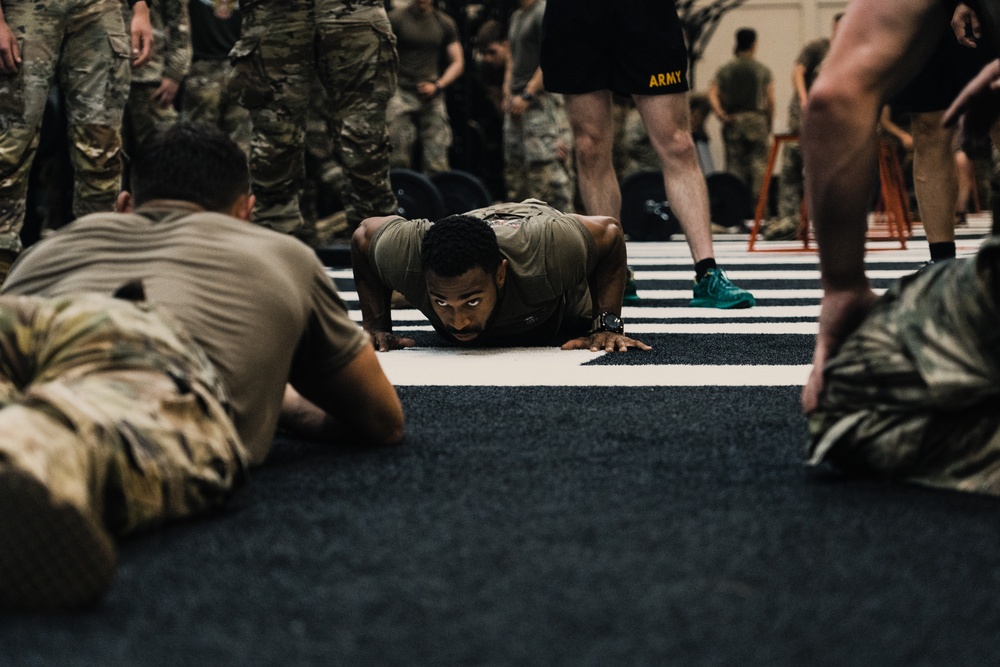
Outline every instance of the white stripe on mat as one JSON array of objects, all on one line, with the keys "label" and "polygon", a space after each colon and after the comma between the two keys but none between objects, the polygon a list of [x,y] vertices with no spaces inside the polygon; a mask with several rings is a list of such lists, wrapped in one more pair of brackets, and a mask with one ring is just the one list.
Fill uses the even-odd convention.
[{"label": "white stripe on mat", "polygon": [[[514,348],[498,350],[411,349],[379,354],[379,360],[389,380],[396,386],[689,386],[802,386],[811,367],[802,365],[777,366],[637,365],[583,365],[605,353],[592,353],[588,351],[564,351],[552,348]],[[640,351],[631,351],[625,354],[639,355]]]}]

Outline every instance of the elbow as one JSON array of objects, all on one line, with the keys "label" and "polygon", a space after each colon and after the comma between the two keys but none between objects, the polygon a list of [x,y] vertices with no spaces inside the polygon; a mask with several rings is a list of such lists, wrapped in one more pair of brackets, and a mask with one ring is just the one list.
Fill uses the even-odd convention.
[{"label": "elbow", "polygon": [[391,447],[401,444],[405,436],[405,419],[401,405],[396,405],[397,409],[390,414],[383,415],[373,427],[370,432],[368,440],[371,446],[376,447]]}]

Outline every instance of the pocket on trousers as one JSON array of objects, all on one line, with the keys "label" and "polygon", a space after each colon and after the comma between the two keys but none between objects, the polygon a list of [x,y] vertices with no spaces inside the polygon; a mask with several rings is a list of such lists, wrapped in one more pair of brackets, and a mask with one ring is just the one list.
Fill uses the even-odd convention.
[{"label": "pocket on trousers", "polygon": [[124,34],[110,33],[108,39],[112,54],[105,98],[105,110],[124,108],[130,90],[131,78],[131,42],[129,36]]},{"label": "pocket on trousers", "polygon": [[245,38],[238,41],[230,53],[230,60],[232,67],[228,75],[226,86],[227,90],[232,97],[239,100],[242,106],[249,110],[262,108],[274,100],[274,91],[265,72],[261,57],[259,39]]}]

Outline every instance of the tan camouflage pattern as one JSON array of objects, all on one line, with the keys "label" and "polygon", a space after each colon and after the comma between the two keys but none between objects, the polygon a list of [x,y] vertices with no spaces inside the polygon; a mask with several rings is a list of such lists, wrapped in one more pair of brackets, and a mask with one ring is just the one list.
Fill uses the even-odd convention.
[{"label": "tan camouflage pattern", "polygon": [[504,174],[509,201],[517,201],[532,198],[539,199],[564,212],[572,212],[575,188],[575,179],[572,173],[572,136],[561,96],[546,93],[536,97],[522,116],[514,117],[509,112],[505,115],[503,132],[504,160]]},{"label": "tan camouflage pattern", "polygon": [[389,214],[397,207],[388,179],[389,144],[385,113],[396,86],[397,57],[391,28],[381,0],[347,1],[314,0],[303,2],[263,2],[243,4],[241,38],[231,53],[234,66],[231,82],[240,89],[242,105],[250,111],[253,130],[250,153],[251,172],[257,203],[254,222],[289,234],[304,225],[299,203],[304,181],[304,139],[311,84],[318,76],[330,101],[329,113],[336,130],[338,159],[346,172],[350,188],[344,199],[349,222],[356,227],[363,218]]},{"label": "tan camouflage pattern", "polygon": [[849,473],[910,482],[935,487],[1000,495],[1000,339],[1000,312],[996,306],[1000,284],[1000,239],[995,237],[984,243],[976,257],[936,263],[899,282],[884,295],[868,318],[824,368],[825,386],[819,409],[809,417],[811,465],[827,461]]},{"label": "tan camouflage pattern", "polygon": [[218,128],[227,134],[245,153],[249,155],[251,130],[250,117],[246,109],[241,106],[237,95],[230,90],[227,83],[232,68],[227,61],[193,61],[185,79],[181,97],[181,118],[187,122],[210,125]]},{"label": "tan camouflage pattern", "polygon": [[[390,168],[415,168],[426,173],[449,170],[448,150],[452,142],[452,133],[443,93],[438,93],[428,100],[413,91],[398,89],[390,101],[387,111],[387,119],[391,147]],[[419,137],[422,154],[422,163],[418,168],[411,164],[415,143]]]},{"label": "tan camouflage pattern", "polygon": [[[158,83],[164,78],[169,78],[179,83],[184,80],[189,71],[192,59],[191,31],[187,0],[149,0],[148,5],[154,39],[151,58],[147,63],[133,72],[132,82]],[[124,4],[125,21],[128,26],[131,21],[131,10]]]},{"label": "tan camouflage pattern", "polygon": [[75,174],[73,214],[80,216],[96,211],[112,211],[120,186],[122,167],[120,129],[130,81],[130,40],[124,25],[119,0],[58,0],[51,2],[3,0],[4,18],[19,40],[23,62],[16,75],[0,75],[0,249],[20,252],[19,233],[24,220],[28,176],[37,149],[39,132],[49,88],[58,83],[64,95],[69,121],[70,156]]},{"label": "tan camouflage pattern", "polygon": [[782,164],[779,181],[779,188],[777,208],[778,218],[798,220],[804,191],[804,182],[802,153],[799,141],[789,141],[784,144],[782,152]]},{"label": "tan camouflage pattern", "polygon": [[123,120],[123,136],[126,142],[126,150],[130,153],[137,151],[144,141],[153,133],[165,129],[177,121],[179,114],[173,106],[161,107],[154,103],[151,97],[158,88],[159,83],[139,83],[133,82],[130,88],[130,93]]},{"label": "tan camouflage pattern", "polygon": [[207,358],[176,323],[150,306],[95,295],[55,299],[0,297],[0,430],[0,461],[27,471],[45,484],[56,502],[68,502],[101,518],[111,533],[124,534],[222,505],[247,479],[247,456],[228,415],[226,393]]},{"label": "tan camouflage pattern", "polygon": [[[152,134],[167,127],[177,121],[179,115],[174,107],[158,107],[150,98],[165,77],[179,83],[184,80],[190,68],[192,53],[188,8],[186,0],[157,0],[149,2],[149,13],[154,35],[152,55],[148,62],[133,73],[132,82],[124,119],[125,136],[133,141],[130,150],[134,151]],[[126,26],[131,22],[131,12],[126,4],[124,8]]]},{"label": "tan camouflage pattern", "polygon": [[757,201],[763,182],[768,158],[770,129],[767,117],[764,113],[753,112],[739,112],[731,115],[731,121],[721,126],[725,152],[726,171],[739,177],[750,187],[753,200]]}]

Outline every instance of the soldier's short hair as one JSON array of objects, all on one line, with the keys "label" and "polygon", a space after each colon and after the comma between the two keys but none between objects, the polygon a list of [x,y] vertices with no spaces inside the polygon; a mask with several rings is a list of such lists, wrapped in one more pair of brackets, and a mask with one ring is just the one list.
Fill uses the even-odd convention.
[{"label": "soldier's short hair", "polygon": [[481,219],[465,215],[453,215],[437,221],[424,235],[421,246],[421,258],[425,270],[433,272],[442,277],[454,277],[459,276],[476,267],[480,267],[488,274],[494,273],[502,262],[502,257],[496,237],[490,225]]},{"label": "soldier's short hair", "polygon": [[156,199],[172,199],[192,202],[209,211],[227,212],[240,195],[250,192],[250,179],[246,154],[224,133],[212,126],[177,123],[147,138],[131,158],[131,189],[135,206]]},{"label": "soldier's short hair", "polygon": [[736,32],[736,44],[735,51],[740,52],[747,51],[753,47],[757,40],[757,34],[755,30],[751,28],[742,28]]},{"label": "soldier's short hair", "polygon": [[502,23],[494,19],[490,19],[483,23],[475,35],[474,44],[475,48],[479,49],[483,49],[491,44],[505,41],[507,38],[507,31]]}]

